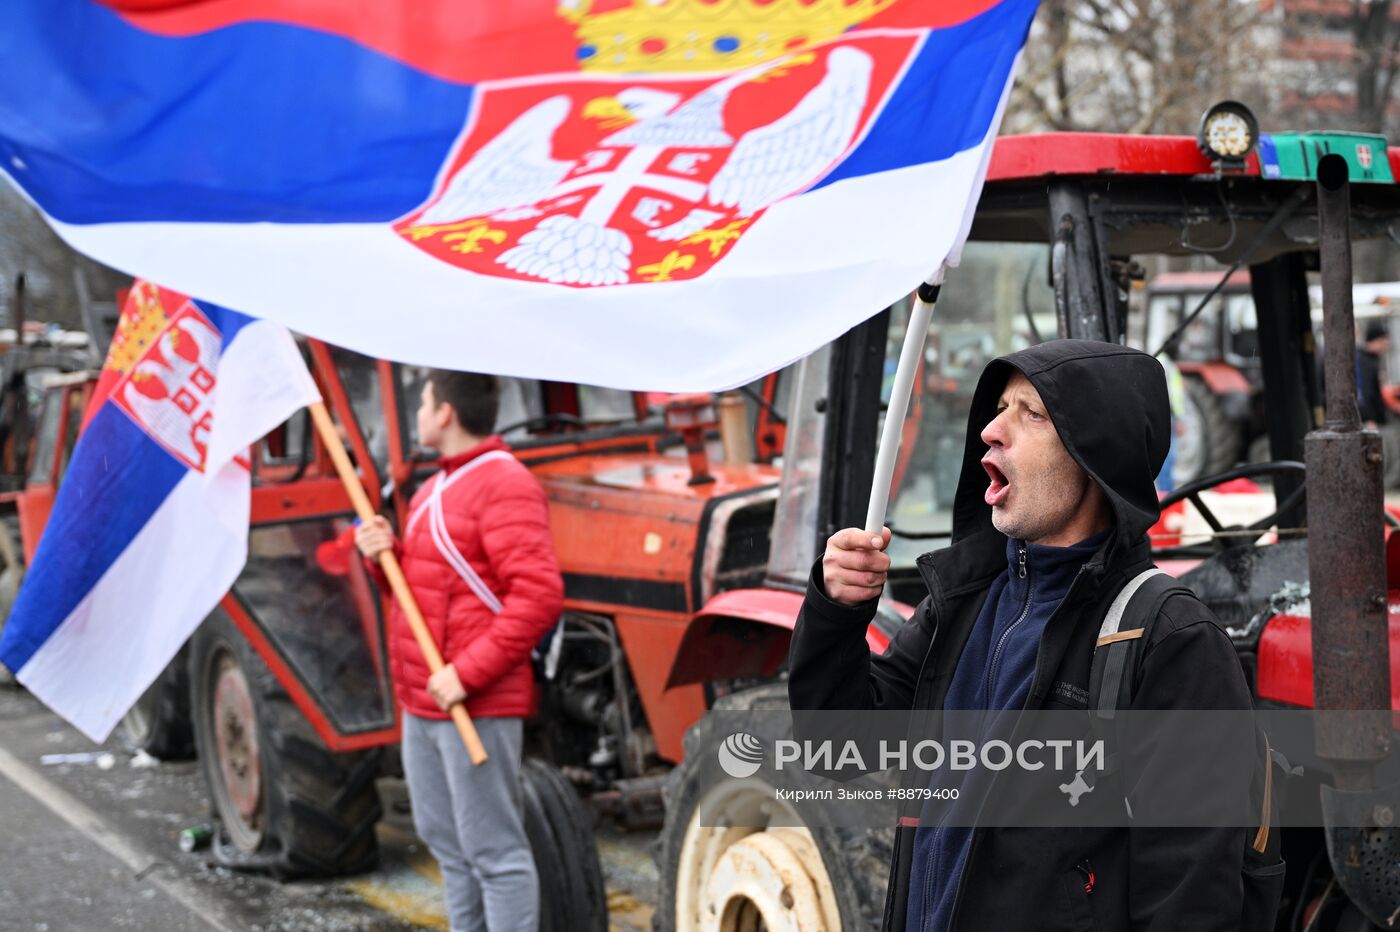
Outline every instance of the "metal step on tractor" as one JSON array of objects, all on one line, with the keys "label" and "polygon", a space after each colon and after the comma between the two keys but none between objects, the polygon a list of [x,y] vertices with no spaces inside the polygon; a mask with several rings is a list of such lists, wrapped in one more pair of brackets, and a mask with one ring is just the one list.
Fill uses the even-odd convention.
[{"label": "metal step on tractor", "polygon": [[[713,755],[688,752],[717,743],[710,709],[786,708],[785,665],[791,632],[810,568],[833,530],[862,523],[870,488],[876,442],[910,308],[898,304],[741,395],[660,397],[565,384],[508,380],[500,428],[545,487],[566,588],[562,649],[542,678],[542,712],[529,729],[527,811],[546,880],[544,930],[606,927],[595,856],[584,850],[597,813],[636,827],[660,825],[658,929],[867,929],[879,926],[892,832],[761,820],[774,795],[760,780],[725,781]],[[1162,560],[1202,594],[1228,627],[1261,706],[1313,705],[1312,653],[1388,621],[1376,613],[1304,611],[1307,595],[1337,581],[1308,577],[1302,438],[1320,422],[1307,275],[1319,262],[1316,156],[1341,150],[1351,161],[1351,237],[1400,237],[1400,153],[1373,136],[1274,137],[1269,160],[1213,152],[1204,138],[1057,134],[999,139],[961,267],[949,274],[936,308],[907,420],[887,522],[893,529],[891,586],[866,640],[878,652],[923,596],[914,557],[946,543],[972,385],[989,358],[1054,336],[1123,341],[1129,290],[1143,259],[1215,243],[1222,273],[1250,268],[1273,462],[1205,477],[1176,493],[1194,502],[1200,491],[1244,473],[1268,483],[1282,506],[1254,530],[1221,528],[1204,543],[1163,552]],[[290,875],[359,871],[374,864],[375,775],[393,768],[397,727],[384,652],[384,600],[345,543],[351,507],[303,414],[268,435],[256,448],[249,564],[231,592],[124,723],[131,741],[166,756],[197,748],[209,784],[221,860]],[[378,507],[402,522],[407,497],[434,467],[415,443],[410,415],[421,371],[306,340],[307,355]],[[1285,830],[1288,879],[1281,928],[1366,929],[1394,890],[1328,858],[1325,830]],[[1364,508],[1378,534],[1355,545],[1381,547],[1381,505],[1355,493],[1368,477],[1335,469],[1313,493],[1313,509]],[[1336,746],[1331,757],[1286,748],[1309,787],[1353,779]],[[1325,703],[1343,701],[1358,679],[1324,658],[1317,676]],[[32,487],[19,501],[31,550],[50,487]],[[1394,689],[1400,615],[1390,615],[1388,635]],[[1318,806],[1317,793],[1293,791],[1290,804]],[[1393,829],[1377,829],[1376,845],[1396,845]],[[1386,585],[1400,589],[1400,564]]]}]

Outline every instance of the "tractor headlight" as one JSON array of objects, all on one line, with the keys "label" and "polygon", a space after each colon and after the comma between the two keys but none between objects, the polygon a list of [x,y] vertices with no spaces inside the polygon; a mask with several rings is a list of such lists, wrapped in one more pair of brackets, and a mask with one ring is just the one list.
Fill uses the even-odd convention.
[{"label": "tractor headlight", "polygon": [[1236,101],[1222,101],[1209,108],[1202,117],[1197,139],[1199,147],[1211,160],[1229,168],[1241,168],[1250,151],[1254,148],[1258,140],[1258,125],[1254,116],[1248,108]]}]

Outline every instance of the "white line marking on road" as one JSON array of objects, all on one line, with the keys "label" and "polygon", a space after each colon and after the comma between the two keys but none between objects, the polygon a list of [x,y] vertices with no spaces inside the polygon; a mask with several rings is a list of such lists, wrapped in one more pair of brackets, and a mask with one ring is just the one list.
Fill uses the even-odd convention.
[{"label": "white line marking on road", "polygon": [[94,811],[32,769],[4,748],[0,748],[0,773],[41,804],[99,846],[124,863],[145,881],[158,888],[218,932],[237,932],[239,926],[221,912],[197,886],[180,877],[171,878],[160,876],[151,868],[171,863],[124,838]]}]

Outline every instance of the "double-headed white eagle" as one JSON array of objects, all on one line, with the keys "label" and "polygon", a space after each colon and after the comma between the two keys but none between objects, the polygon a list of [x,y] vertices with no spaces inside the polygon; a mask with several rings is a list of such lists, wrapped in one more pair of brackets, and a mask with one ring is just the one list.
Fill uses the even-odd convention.
[{"label": "double-headed white eagle", "polygon": [[[600,148],[655,150],[733,146],[728,158],[707,186],[697,183],[689,204],[707,203],[726,212],[695,206],[677,222],[647,232],[659,241],[680,241],[727,215],[749,216],[819,180],[846,151],[857,134],[870,87],[873,64],[868,53],[840,46],[828,54],[824,78],[790,111],[768,125],[753,128],[736,141],[724,130],[723,111],[734,89],[788,63],[781,59],[739,73],[713,85],[682,103],[679,94],[633,86],[616,94],[617,114],[630,123],[601,141]],[[541,214],[534,205],[586,183],[576,176],[568,189],[560,190],[567,176],[590,158],[558,159],[552,155],[552,138],[570,114],[571,99],[561,94],[536,104],[478,150],[415,224],[448,224],[475,217],[520,219]],[[618,284],[628,280],[632,243],[625,233],[608,225],[620,198],[605,196],[600,186],[576,217],[557,213],[545,217],[496,260],[517,273],[556,283],[580,285]]]}]

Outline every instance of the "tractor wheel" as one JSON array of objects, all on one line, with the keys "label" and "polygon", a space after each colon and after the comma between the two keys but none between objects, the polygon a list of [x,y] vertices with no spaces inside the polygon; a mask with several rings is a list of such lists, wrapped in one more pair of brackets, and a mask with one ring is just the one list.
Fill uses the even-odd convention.
[{"label": "tractor wheel", "polygon": [[604,880],[592,829],[592,818],[574,789],[555,767],[538,758],[528,757],[523,762],[520,779],[522,794],[524,823],[539,877],[539,932],[607,932],[608,915]]},{"label": "tractor wheel", "polygon": [[[718,717],[706,715],[686,735],[684,760],[667,778],[666,819],[657,847],[661,899],[654,924],[658,932],[698,932],[701,928],[735,932],[761,928],[818,930],[833,932],[878,928],[882,915],[892,837],[890,831],[847,829],[830,826],[795,826],[793,812],[783,813],[783,826],[758,827],[775,804],[774,788],[764,780],[764,771],[742,782],[726,778],[713,751],[723,739]],[[716,702],[715,709],[787,709],[786,684],[771,684],[731,694]],[[792,735],[786,726],[781,733],[754,734],[766,746]]]},{"label": "tractor wheel", "polygon": [[190,646],[191,701],[196,745],[210,794],[216,826],[213,849],[218,863],[236,869],[268,871],[281,878],[343,875],[371,870],[379,860],[374,829],[382,811],[374,782],[378,772],[379,751],[336,753],[328,750],[257,653],[223,612],[217,610],[197,631]]},{"label": "tractor wheel", "polygon": [[1184,430],[1178,437],[1178,446],[1173,473],[1173,486],[1178,487],[1202,477],[1227,470],[1235,465],[1241,446],[1241,428],[1226,415],[1222,402],[1201,378],[1194,376],[1183,376],[1185,392]]},{"label": "tractor wheel", "polygon": [[194,757],[194,740],[190,712],[188,648],[183,646],[173,660],[136,702],[119,723],[120,740],[129,751],[142,751],[161,760],[186,760]]}]

